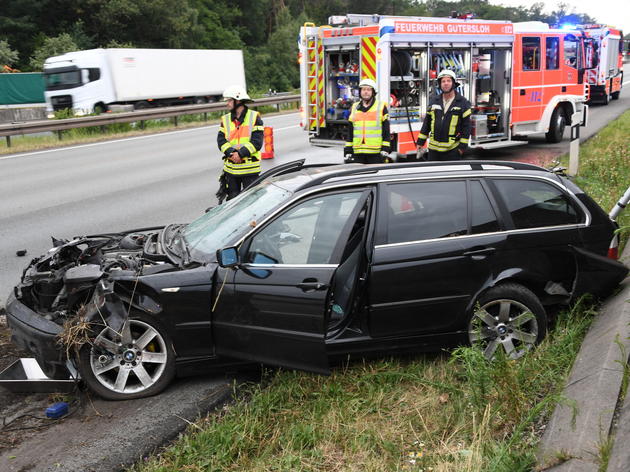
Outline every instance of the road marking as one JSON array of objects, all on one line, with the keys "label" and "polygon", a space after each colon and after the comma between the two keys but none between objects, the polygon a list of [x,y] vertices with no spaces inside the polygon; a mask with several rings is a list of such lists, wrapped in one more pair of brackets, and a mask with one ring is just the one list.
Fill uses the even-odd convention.
[{"label": "road marking", "polygon": [[289,126],[281,128],[274,128],[273,131],[276,132],[299,127],[301,126],[297,125],[292,125],[290,126]]},{"label": "road marking", "polygon": [[630,83],[630,81],[625,81],[627,82],[623,82],[622,85],[625,85]]},{"label": "road marking", "polygon": [[[38,155],[47,153],[85,148],[108,144],[151,138],[158,136],[169,135],[194,131],[206,130],[214,128],[218,128],[219,124],[206,126],[181,130],[168,131],[159,133],[131,137],[78,145],[30,152],[0,156],[0,160],[12,159],[18,157]],[[273,131],[280,131],[300,126],[298,125],[293,125],[291,126],[275,129]],[[271,118],[290,116],[292,114],[285,114],[283,115],[277,115]]]}]

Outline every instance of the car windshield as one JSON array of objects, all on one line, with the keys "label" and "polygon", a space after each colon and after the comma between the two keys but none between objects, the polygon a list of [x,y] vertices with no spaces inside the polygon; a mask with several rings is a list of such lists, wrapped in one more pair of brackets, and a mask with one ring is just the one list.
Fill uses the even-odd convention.
[{"label": "car windshield", "polygon": [[207,262],[215,260],[217,250],[227,246],[236,237],[246,232],[256,225],[261,219],[291,197],[292,193],[271,182],[265,181],[252,189],[225,203],[217,206],[185,227],[183,234],[192,259],[201,262]]}]

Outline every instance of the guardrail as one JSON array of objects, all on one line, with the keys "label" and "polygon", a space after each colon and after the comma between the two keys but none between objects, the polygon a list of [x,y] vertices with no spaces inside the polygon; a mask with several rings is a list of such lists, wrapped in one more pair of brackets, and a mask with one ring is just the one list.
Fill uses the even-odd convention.
[{"label": "guardrail", "polygon": [[[44,120],[5,124],[0,125],[0,137],[6,137],[8,147],[12,146],[10,136],[43,132],[58,132],[61,140],[61,131],[78,128],[107,125],[117,123],[141,122],[141,128],[144,121],[165,118],[174,118],[174,125],[177,126],[177,117],[182,115],[199,114],[204,114],[204,119],[207,120],[207,113],[221,111],[225,111],[226,107],[224,101],[206,104],[184,105],[151,109],[146,109],[129,112],[113,113],[107,113],[100,115],[54,120]],[[300,102],[300,95],[282,95],[278,94],[270,97],[257,99],[247,105],[251,108],[256,108],[262,106],[275,105],[279,108],[281,104]]]}]

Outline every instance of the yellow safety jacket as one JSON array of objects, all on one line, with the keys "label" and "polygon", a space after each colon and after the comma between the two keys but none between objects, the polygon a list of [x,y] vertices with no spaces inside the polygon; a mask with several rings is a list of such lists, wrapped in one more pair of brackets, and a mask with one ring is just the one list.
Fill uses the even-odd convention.
[{"label": "yellow safety jacket", "polygon": [[380,153],[382,146],[389,146],[389,142],[383,141],[382,132],[382,123],[389,118],[384,112],[386,104],[375,99],[373,105],[366,111],[360,111],[359,106],[361,102],[357,102],[352,106],[352,110],[349,119],[353,124],[353,139],[351,143],[346,143],[347,146],[351,145],[354,153],[361,154],[376,154]]},{"label": "yellow safety jacket", "polygon": [[246,157],[241,157],[242,162],[238,164],[232,162],[226,158],[224,160],[224,166],[223,171],[234,175],[259,174],[261,169],[260,160],[261,158],[260,153],[251,142],[251,136],[254,131],[263,131],[264,127],[255,125],[256,121],[259,116],[259,112],[248,109],[242,123],[238,126],[232,121],[230,112],[222,116],[220,130],[224,135],[227,141],[220,148],[221,152],[225,153],[230,147],[237,149],[244,147],[249,151],[250,155]]}]

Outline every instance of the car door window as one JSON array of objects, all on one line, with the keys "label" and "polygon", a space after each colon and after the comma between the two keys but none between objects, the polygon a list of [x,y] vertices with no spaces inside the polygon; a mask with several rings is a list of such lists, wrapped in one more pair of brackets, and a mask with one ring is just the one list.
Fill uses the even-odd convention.
[{"label": "car door window", "polygon": [[471,234],[478,234],[499,231],[499,226],[496,215],[488,198],[480,182],[478,181],[470,181],[471,207]]},{"label": "car door window", "polygon": [[333,255],[341,234],[363,192],[347,192],[344,193],[320,196],[300,203],[278,217],[259,232],[252,238],[246,258],[246,262],[250,263],[277,264],[331,264],[339,261],[333,261]]},{"label": "car door window", "polygon": [[387,244],[457,236],[467,234],[467,212],[466,183],[462,181],[446,181],[442,182],[418,182],[388,185],[388,214]]},{"label": "car door window", "polygon": [[558,188],[550,184],[536,180],[520,179],[493,179],[504,201],[511,216],[516,229],[576,224],[582,222],[582,215],[574,203]]}]

